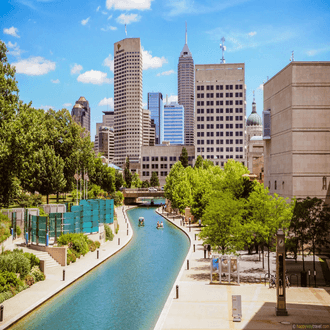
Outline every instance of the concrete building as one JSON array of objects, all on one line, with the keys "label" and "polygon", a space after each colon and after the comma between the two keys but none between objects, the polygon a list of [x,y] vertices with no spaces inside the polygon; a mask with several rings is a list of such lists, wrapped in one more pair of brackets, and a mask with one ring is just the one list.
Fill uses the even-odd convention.
[{"label": "concrete building", "polygon": [[163,97],[162,93],[156,92],[151,92],[153,93],[148,93],[148,109],[150,112],[150,118],[154,120],[155,128],[155,143],[158,144],[162,143],[164,139],[164,112]]},{"label": "concrete building", "polygon": [[308,196],[321,198],[330,202],[330,91],[330,62],[298,62],[294,61],[289,64],[264,84],[264,108],[263,117],[264,131],[263,136],[265,143],[265,185],[269,187],[271,193],[276,193],[284,197],[304,198]]},{"label": "concrete building", "polygon": [[142,117],[142,54],[140,38],[126,38],[114,44],[114,112],[115,156],[114,163],[118,166],[122,166],[125,162],[127,155],[131,163],[139,164],[141,153],[141,149],[143,136]]},{"label": "concrete building", "polygon": [[169,142],[172,144],[184,144],[184,107],[175,102],[171,102],[170,104],[164,104],[164,141]]},{"label": "concrete building", "polygon": [[151,124],[150,111],[147,109],[143,109],[143,145],[145,146],[154,145],[155,143],[155,126]]},{"label": "concrete building", "polygon": [[182,151],[183,147],[187,148],[189,165],[193,166],[193,164],[195,157],[195,150],[194,146],[180,145],[171,145],[165,141],[163,144],[154,146],[142,146],[142,159],[140,173],[141,173],[140,178],[142,181],[149,180],[149,182],[153,172],[157,172],[157,173],[161,187],[166,183],[165,179],[173,165],[178,161]]},{"label": "concrete building", "polygon": [[98,152],[102,154],[106,159],[107,164],[108,163],[112,163],[114,159],[114,132],[113,127],[101,126],[100,125],[98,132]]},{"label": "concrete building", "polygon": [[102,122],[103,123],[96,123],[96,133],[94,143],[94,148],[95,154],[98,154],[99,150],[99,128],[102,126],[109,127],[113,129],[114,127],[114,112],[112,111],[103,111]]},{"label": "concrete building", "polygon": [[249,116],[246,123],[246,133],[247,145],[246,152],[247,166],[250,172],[257,175],[259,181],[263,181],[264,169],[264,144],[262,134],[263,136],[263,129],[261,117],[257,114],[255,98],[253,98],[252,107],[252,112]]},{"label": "concrete building", "polygon": [[71,112],[71,115],[74,121],[82,127],[85,128],[88,133],[90,133],[90,116],[91,118],[89,103],[85,98],[85,97],[81,96],[75,104]]},{"label": "concrete building", "polygon": [[195,136],[196,158],[199,154],[204,158],[212,160],[216,165],[223,166],[228,159],[234,159],[241,162],[246,166],[245,141],[246,101],[245,72],[245,67],[244,63],[239,63],[235,64],[221,64],[195,65],[195,105],[196,109],[195,120]]},{"label": "concrete building", "polygon": [[180,54],[178,65],[178,103],[184,107],[184,133],[184,140],[186,145],[194,145],[194,80],[194,62],[190,51],[187,44],[187,28],[186,26],[185,40],[185,44]]}]

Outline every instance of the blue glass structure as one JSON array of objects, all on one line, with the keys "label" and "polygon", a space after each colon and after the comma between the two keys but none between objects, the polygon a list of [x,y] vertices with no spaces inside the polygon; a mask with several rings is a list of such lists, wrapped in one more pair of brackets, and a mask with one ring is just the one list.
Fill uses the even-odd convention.
[{"label": "blue glass structure", "polygon": [[168,105],[164,105],[164,141],[168,141],[172,144],[184,144],[184,106],[180,105],[175,102],[172,102]]},{"label": "blue glass structure", "polygon": [[150,112],[150,118],[154,120],[154,123],[156,127],[155,136],[155,143],[157,144],[161,144],[164,139],[164,116],[163,95],[159,92],[150,92],[152,93],[148,93],[148,109]]}]

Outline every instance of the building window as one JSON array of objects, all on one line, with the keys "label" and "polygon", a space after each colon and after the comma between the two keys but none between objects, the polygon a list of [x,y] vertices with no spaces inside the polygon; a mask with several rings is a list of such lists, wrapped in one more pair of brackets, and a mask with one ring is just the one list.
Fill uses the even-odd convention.
[{"label": "building window", "polygon": [[277,181],[275,179],[274,185],[274,189],[277,190]]},{"label": "building window", "polygon": [[327,190],[327,178],[324,176],[322,179],[322,190]]}]

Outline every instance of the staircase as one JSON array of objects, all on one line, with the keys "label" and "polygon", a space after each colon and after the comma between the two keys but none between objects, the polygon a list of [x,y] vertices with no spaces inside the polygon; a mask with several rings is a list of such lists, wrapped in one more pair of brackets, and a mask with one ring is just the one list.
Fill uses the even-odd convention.
[{"label": "staircase", "polygon": [[48,252],[44,252],[31,249],[24,247],[19,246],[19,248],[23,249],[23,252],[26,252],[34,254],[35,256],[41,260],[44,260],[45,262],[45,270],[48,269],[60,266],[61,268],[61,265],[50,256]]}]

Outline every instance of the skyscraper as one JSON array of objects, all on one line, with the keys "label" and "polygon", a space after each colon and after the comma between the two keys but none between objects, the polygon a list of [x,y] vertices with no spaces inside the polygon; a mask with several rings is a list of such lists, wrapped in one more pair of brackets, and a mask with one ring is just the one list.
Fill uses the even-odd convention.
[{"label": "skyscraper", "polygon": [[126,38],[114,44],[114,111],[115,155],[114,163],[119,166],[123,165],[128,155],[131,163],[138,163],[141,155],[142,137],[143,133],[142,124],[142,53],[141,49],[140,38]]},{"label": "skyscraper", "polygon": [[185,44],[180,54],[178,66],[178,103],[184,107],[184,140],[186,145],[194,145],[194,62],[190,51],[187,44],[187,28],[186,26],[185,40]]},{"label": "skyscraper", "polygon": [[90,111],[89,102],[84,98],[86,97],[81,96],[76,103],[73,108],[71,112],[71,115],[74,121],[80,125],[84,128],[90,133]]},{"label": "skyscraper", "polygon": [[164,141],[168,141],[172,144],[184,144],[184,106],[180,105],[175,102],[171,102],[168,106],[167,103],[164,107]]},{"label": "skyscraper", "polygon": [[245,141],[245,116],[246,112],[245,89],[245,67],[244,63],[237,63],[235,64],[221,64],[199,65],[195,65],[196,91],[196,155],[201,155],[205,158],[214,160],[214,164],[223,166],[226,159],[234,159],[241,162],[246,166]]},{"label": "skyscraper", "polygon": [[158,144],[162,143],[162,142],[164,138],[164,115],[163,98],[162,94],[158,92],[151,92],[153,93],[148,93],[148,110],[150,111],[150,115],[151,119],[153,119],[156,126],[156,134],[155,143]]}]

